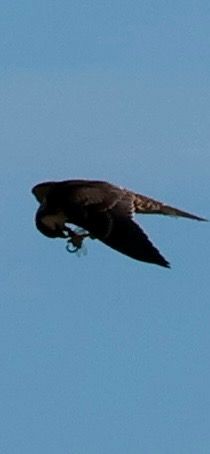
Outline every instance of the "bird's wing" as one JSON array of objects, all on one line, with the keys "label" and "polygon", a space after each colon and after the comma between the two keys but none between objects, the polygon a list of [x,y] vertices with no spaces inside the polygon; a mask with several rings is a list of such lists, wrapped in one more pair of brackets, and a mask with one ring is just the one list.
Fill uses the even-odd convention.
[{"label": "bird's wing", "polygon": [[51,182],[44,182],[36,185],[32,188],[32,192],[36,198],[39,203],[41,204],[46,196],[49,192],[52,187],[53,183]]},{"label": "bird's wing", "polygon": [[133,220],[134,208],[134,201],[132,193],[125,191],[120,191],[120,195],[116,196],[103,210],[98,209],[98,205],[87,205],[87,211],[89,214],[89,231],[97,238],[105,244],[118,251],[137,260],[143,261],[160,265],[160,266],[169,267],[170,265],[150,241],[147,236],[137,223]]},{"label": "bird's wing", "polygon": [[68,203],[81,204],[84,206],[96,205],[101,208],[101,210],[111,207],[121,198],[122,192],[120,188],[118,187],[103,181],[77,180],[65,180],[67,181],[55,182],[53,181],[40,183],[33,187],[32,192],[35,196],[37,200],[41,203],[47,198],[47,201],[56,200],[59,196],[60,202]]},{"label": "bird's wing", "polygon": [[123,195],[123,193],[120,188],[106,182],[100,181],[76,180],[72,180],[66,183],[66,201],[68,198],[70,203],[80,204],[85,208],[91,208],[95,207],[98,211],[106,211],[113,208],[121,199]]},{"label": "bird's wing", "polygon": [[128,256],[137,260],[157,264],[164,267],[170,267],[169,262],[162,256],[158,250],[152,243],[139,225],[134,221],[126,217],[113,216],[112,221],[111,228],[108,235],[103,239],[101,241],[112,248]]},{"label": "bird's wing", "polygon": [[135,210],[133,196],[131,193],[125,191],[124,196],[111,210],[110,214],[111,216],[111,226],[109,234],[102,242],[124,254],[138,260],[157,264],[165,267],[169,267],[169,264],[151,242],[140,226],[133,220],[134,208]]}]

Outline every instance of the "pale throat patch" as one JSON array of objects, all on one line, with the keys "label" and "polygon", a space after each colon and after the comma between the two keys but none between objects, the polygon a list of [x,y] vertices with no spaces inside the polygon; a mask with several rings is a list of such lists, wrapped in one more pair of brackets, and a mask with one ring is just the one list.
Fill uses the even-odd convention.
[{"label": "pale throat patch", "polygon": [[65,222],[67,222],[67,219],[63,212],[59,212],[59,213],[48,215],[43,216],[42,221],[42,223],[46,225],[49,229],[54,230],[55,230],[59,227],[62,230],[65,226]]}]

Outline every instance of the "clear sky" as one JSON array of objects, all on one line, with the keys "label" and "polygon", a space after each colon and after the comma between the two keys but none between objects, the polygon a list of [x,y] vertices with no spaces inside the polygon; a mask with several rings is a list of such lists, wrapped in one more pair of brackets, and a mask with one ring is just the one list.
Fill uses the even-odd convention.
[{"label": "clear sky", "polygon": [[30,192],[33,185],[41,181],[80,178],[104,179],[210,218],[210,1],[132,1],[2,0],[0,8],[0,74],[1,222],[0,387],[0,453],[5,454],[128,454],[210,454],[210,224],[156,217],[138,217],[139,222],[172,265],[172,270],[137,262],[115,252],[96,241],[87,241],[88,255],[79,258],[65,252],[65,241],[48,239],[36,232],[33,219],[37,204]]}]

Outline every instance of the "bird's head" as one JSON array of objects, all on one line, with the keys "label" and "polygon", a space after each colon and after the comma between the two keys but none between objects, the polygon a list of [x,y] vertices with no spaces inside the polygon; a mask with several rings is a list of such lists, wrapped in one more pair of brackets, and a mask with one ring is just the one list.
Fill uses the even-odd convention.
[{"label": "bird's head", "polygon": [[44,235],[51,238],[57,238],[55,237],[64,238],[66,237],[66,228],[65,226],[66,218],[63,213],[64,212],[51,213],[47,211],[45,206],[43,203],[38,209],[36,213],[35,220],[36,226],[39,231]]}]

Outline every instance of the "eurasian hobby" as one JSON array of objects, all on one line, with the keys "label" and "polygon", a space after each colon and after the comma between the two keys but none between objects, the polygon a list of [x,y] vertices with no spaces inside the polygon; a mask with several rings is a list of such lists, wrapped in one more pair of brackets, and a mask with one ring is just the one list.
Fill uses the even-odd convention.
[{"label": "eurasian hobby", "polygon": [[[205,221],[206,219],[170,206],[150,198],[126,189],[111,184],[103,181],[77,180],[69,180],[58,182],[43,182],[33,187],[32,192],[40,204],[36,214],[35,222],[39,231],[46,236],[52,238],[58,237],[67,239],[68,245],[72,245],[76,251],[80,249],[84,239],[88,236],[93,239],[97,239],[114,249],[137,260],[151,263],[166,267],[170,267],[169,263],[153,245],[142,229],[134,220],[134,213],[147,214],[157,214],[183,217],[200,221]],[[73,231],[67,224],[73,224],[83,229],[82,233],[77,230]]]}]

